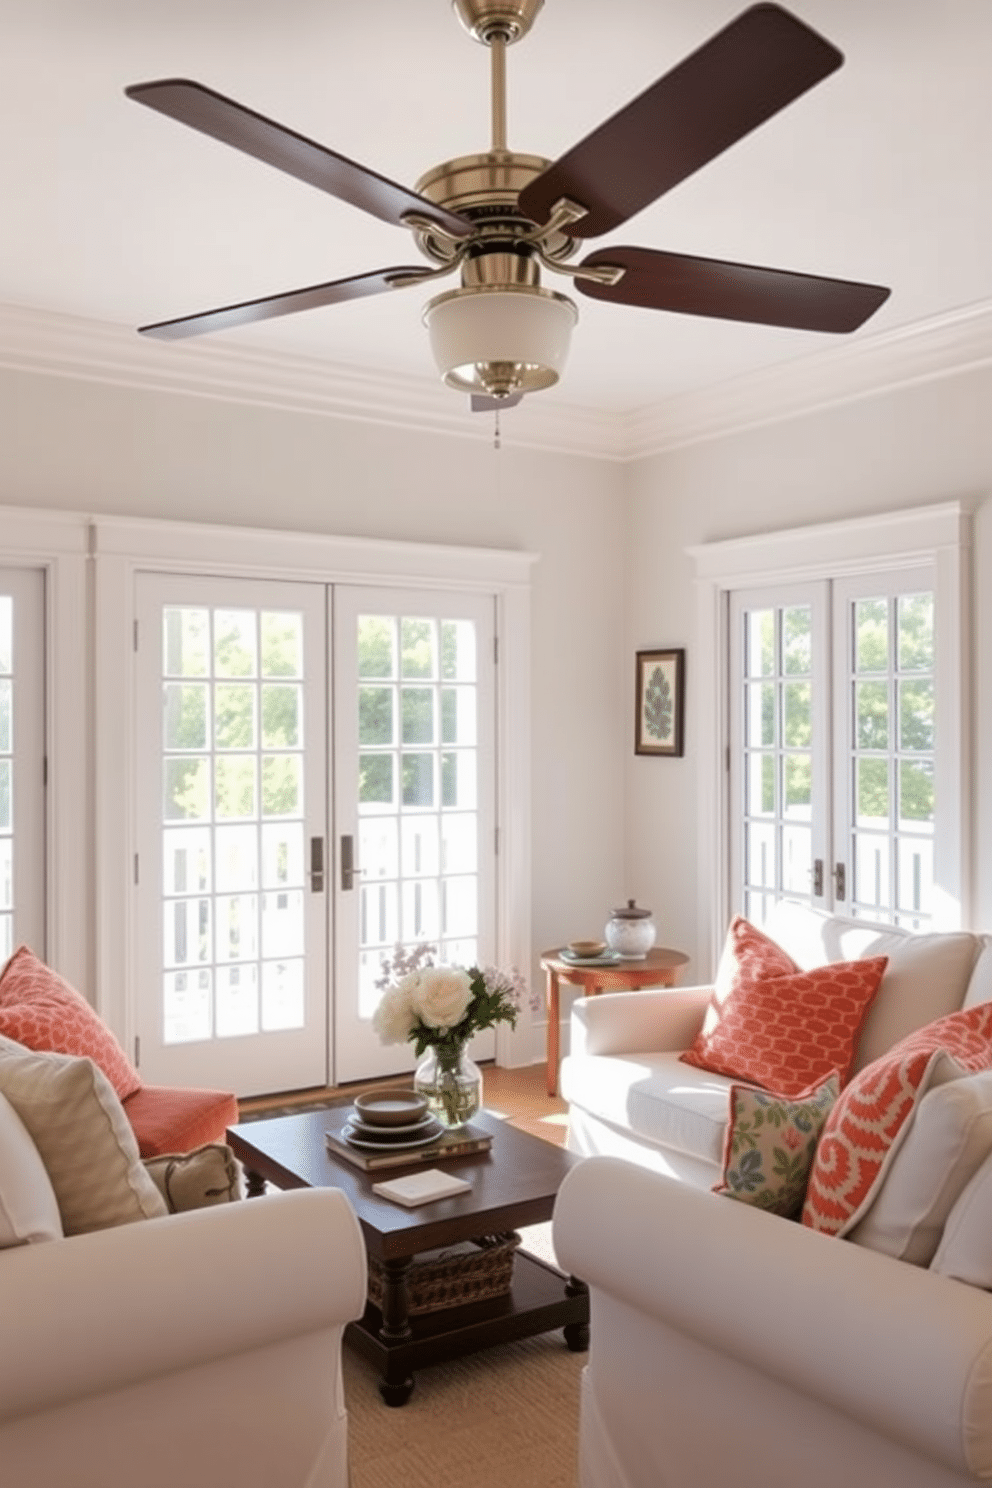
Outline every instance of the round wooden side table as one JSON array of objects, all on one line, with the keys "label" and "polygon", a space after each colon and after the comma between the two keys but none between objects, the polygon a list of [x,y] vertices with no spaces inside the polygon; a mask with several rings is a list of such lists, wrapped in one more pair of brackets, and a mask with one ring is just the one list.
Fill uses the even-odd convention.
[{"label": "round wooden side table", "polygon": [[539,959],[546,976],[547,1026],[547,1090],[549,1097],[557,1094],[560,1057],[559,986],[561,982],[580,987],[585,997],[604,991],[636,990],[648,986],[675,986],[681,967],[689,960],[687,955],[671,948],[654,947],[644,958],[581,964],[562,957],[560,948],[544,951]]}]

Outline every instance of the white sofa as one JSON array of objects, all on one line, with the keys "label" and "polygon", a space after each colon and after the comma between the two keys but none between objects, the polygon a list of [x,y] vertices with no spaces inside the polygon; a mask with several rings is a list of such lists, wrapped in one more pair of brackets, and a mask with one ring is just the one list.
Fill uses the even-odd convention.
[{"label": "white sofa", "polygon": [[347,1432],[340,1368],[342,1328],[364,1311],[367,1261],[359,1227],[345,1196],[337,1191],[303,1190],[153,1219],[0,1251],[0,1482],[4,1488],[108,1488],[127,1483],[156,1488],[346,1488]]},{"label": "white sofa", "polygon": [[[955,1488],[992,1479],[992,1294],[711,1192],[720,1177],[730,1081],[678,1061],[699,1030],[712,987],[602,995],[573,1006],[571,1051],[562,1066],[562,1091],[570,1102],[569,1146],[590,1157],[562,1185],[554,1217],[554,1246],[560,1265],[589,1282],[591,1297],[591,1345],[581,1404],[580,1477],[582,1488],[774,1488]],[[884,953],[890,961],[860,1037],[855,1067],[860,1070],[913,1030],[963,1006],[992,1000],[992,937],[965,934],[911,935],[780,904],[766,929],[802,967]],[[985,1256],[985,1210],[979,1214],[979,1252]]]},{"label": "white sofa", "polygon": [[961,1488],[992,1479],[992,1295],[983,1291],[617,1159],[598,1157],[581,1164],[566,1177],[556,1204],[553,1233],[558,1264],[589,1282],[591,1306],[591,1349],[582,1382],[579,1455],[581,1488],[851,1488]]},{"label": "white sofa", "polygon": [[[560,1089],[569,1106],[568,1146],[580,1155],[615,1155],[708,1189],[721,1178],[730,1080],[682,1063],[677,1055],[691,1045],[701,1026],[714,987],[709,985],[600,995],[575,1001],[571,1015],[569,1055],[562,1061]],[[992,937],[962,932],[922,934],[819,913],[782,901],[763,928],[805,970],[831,962],[882,955],[890,958],[882,983],[868,1013],[857,1048],[853,1072],[864,1068],[907,1034],[948,1013],[992,999]]]}]

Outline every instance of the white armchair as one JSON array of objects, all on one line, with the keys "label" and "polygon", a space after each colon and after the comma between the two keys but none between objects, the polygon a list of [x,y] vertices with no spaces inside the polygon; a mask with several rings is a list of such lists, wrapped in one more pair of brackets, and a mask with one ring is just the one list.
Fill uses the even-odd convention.
[{"label": "white armchair", "polygon": [[130,1482],[147,1488],[205,1485],[219,1488],[343,1488],[347,1483],[347,1435],[339,1356],[344,1325],[362,1314],[366,1295],[366,1255],[359,1227],[345,1196],[335,1190],[303,1190],[159,1218],[0,1252],[0,1480],[5,1488],[105,1488]]},{"label": "white armchair", "polygon": [[796,1488],[959,1488],[992,1479],[992,1294],[833,1238],[611,1157],[592,1157],[569,1174],[558,1196],[553,1241],[560,1265],[589,1282],[591,1297],[591,1353],[583,1378],[580,1442],[580,1488]]}]

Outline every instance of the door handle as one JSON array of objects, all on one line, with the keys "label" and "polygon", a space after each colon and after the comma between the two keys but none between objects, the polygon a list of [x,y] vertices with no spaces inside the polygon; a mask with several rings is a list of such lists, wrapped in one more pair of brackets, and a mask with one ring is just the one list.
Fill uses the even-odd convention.
[{"label": "door handle", "polygon": [[361,876],[363,870],[354,864],[354,840],[351,834],[341,836],[341,890],[350,892],[355,886],[354,881],[356,877]]},{"label": "door handle", "polygon": [[324,889],[324,837],[312,837],[310,841],[310,887],[312,893],[322,893]]},{"label": "door handle", "polygon": [[818,858],[814,860],[813,869],[813,893],[814,897],[822,897],[824,890],[823,886],[824,880],[824,865],[822,859]]},{"label": "door handle", "polygon": [[835,896],[838,901],[844,901],[846,897],[846,871],[844,863],[838,862],[835,866],[833,871],[835,880]]}]

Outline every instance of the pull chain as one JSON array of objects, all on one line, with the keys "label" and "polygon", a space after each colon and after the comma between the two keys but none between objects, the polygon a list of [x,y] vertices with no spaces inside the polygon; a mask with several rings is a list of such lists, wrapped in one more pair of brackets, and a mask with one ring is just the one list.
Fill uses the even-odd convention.
[{"label": "pull chain", "polygon": [[500,412],[498,408],[494,412],[494,449],[498,451],[501,447]]}]

